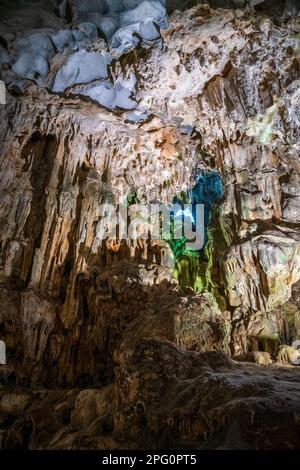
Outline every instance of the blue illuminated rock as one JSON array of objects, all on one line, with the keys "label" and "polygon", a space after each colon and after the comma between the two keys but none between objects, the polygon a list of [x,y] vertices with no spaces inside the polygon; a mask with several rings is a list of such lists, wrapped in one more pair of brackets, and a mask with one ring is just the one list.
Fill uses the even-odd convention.
[{"label": "blue illuminated rock", "polygon": [[12,59],[10,56],[10,55],[6,49],[2,46],[0,44],[0,64],[7,64],[11,63]]},{"label": "blue illuminated rock", "polygon": [[55,55],[55,50],[52,42],[47,33],[35,33],[26,37],[18,38],[14,41],[14,48],[16,52],[16,58],[15,62],[12,66],[12,71],[22,78],[35,79],[39,82],[42,82],[49,72],[49,60]]},{"label": "blue illuminated rock", "polygon": [[159,29],[155,22],[153,20],[149,19],[144,21],[140,22],[139,29],[139,33],[141,37],[145,40],[150,41],[154,41],[159,38],[160,38],[160,34]]},{"label": "blue illuminated rock", "polygon": [[98,79],[108,79],[108,72],[107,68],[111,61],[110,55],[94,52],[89,52],[82,50],[70,56],[65,65],[61,67],[56,76],[53,87],[53,91],[57,92],[61,92],[75,84],[88,83]]},{"label": "blue illuminated rock", "polygon": [[93,22],[85,21],[86,22],[79,23],[77,26],[78,30],[84,33],[89,39],[94,40],[98,38],[98,32],[97,27]]},{"label": "blue illuminated rock", "polygon": [[131,49],[135,47],[139,44],[139,39],[137,35],[138,29],[138,24],[131,25],[120,29],[116,31],[111,40],[111,47],[121,54],[128,52]]},{"label": "blue illuminated rock", "polygon": [[123,12],[120,16],[122,26],[123,25],[128,25],[136,22],[143,21],[149,19],[155,21],[159,26],[163,27],[167,27],[166,9],[160,2],[155,0],[151,1],[146,0],[139,4],[135,9]]},{"label": "blue illuminated rock", "polygon": [[130,79],[126,80],[119,78],[113,85],[110,81],[101,82],[89,85],[76,90],[76,93],[89,97],[101,105],[113,110],[114,109],[118,108],[126,110],[131,110],[137,108],[137,102],[134,100],[133,95],[135,89],[136,81],[134,75]]},{"label": "blue illuminated rock", "polygon": [[75,48],[75,42],[74,37],[71,30],[61,30],[51,36],[51,38],[58,52],[61,53],[64,51],[65,47],[69,47],[71,49]]},{"label": "blue illuminated rock", "polygon": [[216,202],[218,200],[222,198],[224,194],[224,191],[220,175],[214,172],[210,172],[206,171],[206,172],[201,173],[197,180],[197,182],[191,192],[192,203],[197,204],[203,204],[210,208],[212,208]]}]

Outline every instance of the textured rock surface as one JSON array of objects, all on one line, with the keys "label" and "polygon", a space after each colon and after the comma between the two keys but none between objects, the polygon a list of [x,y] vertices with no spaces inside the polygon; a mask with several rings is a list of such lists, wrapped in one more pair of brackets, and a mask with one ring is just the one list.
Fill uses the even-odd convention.
[{"label": "textured rock surface", "polygon": [[[19,2],[19,10],[11,11],[6,1],[1,9],[1,76],[8,88],[8,103],[0,108],[0,339],[6,342],[8,365],[0,367],[0,394],[1,444],[3,448],[215,448],[299,448],[300,391],[298,353],[291,344],[300,339],[299,122],[300,111],[299,14],[297,2],[282,2],[275,8],[268,2],[216,2],[205,5],[195,2],[165,2],[171,17],[167,20],[163,1],[125,1],[121,2],[35,2],[34,8]],[[172,252],[166,241],[101,241],[101,204],[119,204],[133,194],[135,202],[171,202],[175,196],[192,188],[203,171],[214,171],[221,176],[225,195],[212,210],[207,243],[199,259],[182,257],[171,272]]]}]

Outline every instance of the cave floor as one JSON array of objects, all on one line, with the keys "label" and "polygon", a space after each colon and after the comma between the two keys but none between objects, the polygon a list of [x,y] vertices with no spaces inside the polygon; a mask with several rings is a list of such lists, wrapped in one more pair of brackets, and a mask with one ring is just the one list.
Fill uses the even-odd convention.
[{"label": "cave floor", "polygon": [[144,340],[139,345],[127,364],[116,368],[114,382],[101,388],[64,388],[20,387],[12,384],[12,370],[7,366],[1,366],[1,426],[0,435],[4,448],[17,449],[85,449],[89,450],[110,449],[251,449],[299,449],[300,421],[300,367],[277,364],[267,366],[233,361],[221,353],[195,353],[184,351],[168,341]]}]

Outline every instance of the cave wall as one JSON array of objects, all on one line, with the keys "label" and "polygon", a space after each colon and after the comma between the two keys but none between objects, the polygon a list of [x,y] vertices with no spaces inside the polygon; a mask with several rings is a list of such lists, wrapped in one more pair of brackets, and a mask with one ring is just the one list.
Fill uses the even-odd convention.
[{"label": "cave wall", "polygon": [[[293,285],[299,280],[298,188],[299,184],[298,151],[299,134],[298,117],[299,96],[297,90],[299,71],[298,44],[293,35],[296,26],[293,18],[279,26],[267,16],[243,10],[214,10],[200,5],[186,13],[174,12],[168,31],[161,32],[164,45],[145,49],[140,46],[119,59],[111,70],[116,79],[134,74],[139,78],[135,98],[147,108],[147,118],[138,123],[128,121],[128,114],[121,109],[114,113],[73,93],[59,95],[33,81],[26,81],[26,92],[21,96],[10,95],[6,106],[1,107],[1,288],[1,328],[12,358],[19,366],[21,380],[75,383],[79,380],[105,381],[122,333],[140,315],[146,315],[143,305],[148,302],[150,312],[156,290],[163,281],[176,290],[170,271],[162,263],[162,250],[170,250],[163,241],[160,247],[139,242],[133,247],[128,240],[114,247],[96,238],[100,220],[99,205],[104,202],[120,203],[132,191],[138,192],[140,200],[170,202],[175,195],[192,187],[201,170],[218,171],[224,184],[225,195],[212,219],[204,259],[195,266],[188,263],[179,266],[181,279],[192,278],[196,305],[198,296],[209,295],[218,340],[200,340],[195,332],[176,333],[177,311],[162,335],[189,348],[201,350],[220,348],[231,355],[263,348],[275,355],[277,344],[299,338],[297,311],[292,320],[282,307],[291,299]],[[205,323],[205,314],[195,305],[195,322]],[[174,292],[180,312],[180,295]]]},{"label": "cave wall", "polygon": [[[6,104],[0,106],[0,336],[7,348],[7,365],[0,365],[0,449],[108,449],[217,448],[258,449],[299,448],[299,352],[290,345],[300,339],[299,130],[299,7],[296,1],[219,0],[182,2],[153,0],[19,2],[0,2],[0,77],[7,89]],[[170,203],[180,195],[189,195],[194,188],[194,198],[208,204],[206,245],[196,257],[184,253],[176,259],[167,240],[100,240],[101,204],[140,203]],[[200,186],[208,174],[212,179],[212,185]]]}]

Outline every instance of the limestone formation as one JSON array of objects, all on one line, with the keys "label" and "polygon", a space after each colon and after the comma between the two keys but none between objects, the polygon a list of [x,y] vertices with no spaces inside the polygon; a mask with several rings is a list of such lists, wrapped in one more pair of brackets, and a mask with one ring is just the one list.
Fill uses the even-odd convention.
[{"label": "limestone formation", "polygon": [[255,363],[266,366],[271,364],[272,360],[270,354],[267,352],[256,351],[252,351],[238,356],[236,356],[232,357],[237,361],[246,362],[250,362]]},{"label": "limestone formation", "polygon": [[[300,339],[300,164],[300,63],[300,9],[296,1],[213,0],[204,2],[168,0],[18,1],[13,9],[7,0],[0,5],[0,78],[6,86],[6,104],[0,104],[0,343],[5,354],[0,356],[0,449],[300,449],[300,412],[299,350],[293,347]],[[144,236],[155,224],[146,214],[153,204],[176,204],[174,227],[185,216],[195,226],[195,204],[203,204],[203,247],[192,251],[183,235],[177,239],[171,229],[159,239]],[[115,224],[105,216],[109,210],[127,203],[137,237],[102,237]]]},{"label": "limestone formation", "polygon": [[296,349],[291,346],[285,345],[280,345],[279,350],[278,348],[277,359],[278,361],[295,365],[300,365],[300,352]]}]

